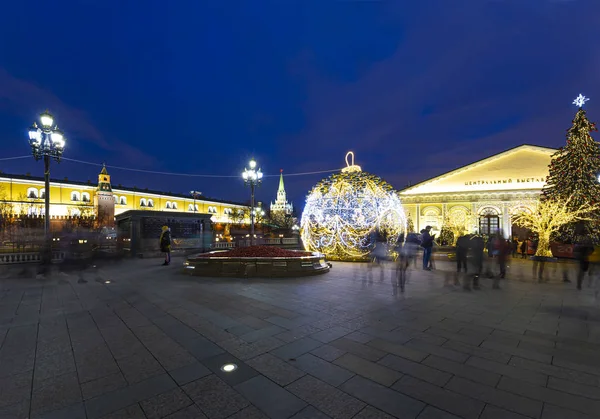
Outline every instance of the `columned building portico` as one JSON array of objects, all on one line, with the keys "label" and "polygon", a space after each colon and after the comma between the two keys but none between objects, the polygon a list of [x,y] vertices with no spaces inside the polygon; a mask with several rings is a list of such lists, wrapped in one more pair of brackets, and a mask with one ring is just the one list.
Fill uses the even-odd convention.
[{"label": "columned building portico", "polygon": [[[446,220],[463,223],[466,231],[490,235],[502,230],[505,237],[513,236],[512,215],[522,211],[530,211],[538,199],[548,174],[548,166],[555,149],[529,145],[522,145],[412,186],[399,193],[406,211],[412,219],[417,232],[429,225],[438,236]],[[522,233],[515,230],[515,236]]]}]

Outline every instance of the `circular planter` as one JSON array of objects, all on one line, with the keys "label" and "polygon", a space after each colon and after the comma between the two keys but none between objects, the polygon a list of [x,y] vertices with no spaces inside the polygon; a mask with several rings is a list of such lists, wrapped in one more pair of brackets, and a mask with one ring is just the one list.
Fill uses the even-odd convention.
[{"label": "circular planter", "polygon": [[189,257],[184,263],[184,272],[190,275],[212,277],[236,277],[240,278],[255,277],[263,277],[277,278],[311,276],[329,272],[330,266],[326,260],[325,255],[315,252],[307,256],[305,251],[298,251],[299,256],[295,257],[227,257],[219,256],[223,251],[217,251]]}]

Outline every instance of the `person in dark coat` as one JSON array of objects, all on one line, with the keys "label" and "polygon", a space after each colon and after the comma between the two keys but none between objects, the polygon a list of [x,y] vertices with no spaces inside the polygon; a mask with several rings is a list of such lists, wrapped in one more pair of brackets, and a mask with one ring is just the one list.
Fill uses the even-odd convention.
[{"label": "person in dark coat", "polygon": [[520,248],[523,260],[524,259],[525,259],[527,255],[527,239],[524,239],[522,243]]},{"label": "person in dark coat", "polygon": [[432,250],[433,246],[434,238],[430,233],[432,227],[427,225],[422,234],[421,246],[423,247],[423,270],[431,270],[430,266],[430,262]]},{"label": "person in dark coat", "polygon": [[467,256],[469,248],[470,242],[470,235],[463,235],[458,238],[456,244],[457,273],[460,273],[462,268],[466,274],[467,271]]},{"label": "person in dark coat", "polygon": [[588,271],[590,266],[589,257],[594,251],[594,247],[588,243],[584,243],[576,246],[576,255],[579,262],[579,269],[577,279],[577,289],[581,291],[583,279],[585,275]]},{"label": "person in dark coat", "polygon": [[169,227],[165,225],[162,227],[162,231],[159,239],[161,252],[165,253],[165,260],[163,266],[169,265],[171,261],[171,232]]},{"label": "person in dark coat", "polygon": [[[470,240],[471,261],[472,267],[471,271],[473,276],[473,286],[475,289],[479,289],[479,278],[482,273],[483,269],[485,243],[482,237],[478,235],[473,235]],[[470,289],[470,280],[464,284],[464,289]]]}]

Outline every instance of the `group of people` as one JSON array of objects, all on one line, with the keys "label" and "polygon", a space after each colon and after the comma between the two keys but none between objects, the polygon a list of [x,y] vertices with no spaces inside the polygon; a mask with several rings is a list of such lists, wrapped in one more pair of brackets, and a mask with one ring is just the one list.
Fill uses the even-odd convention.
[{"label": "group of people", "polygon": [[[456,245],[456,257],[457,269],[455,279],[455,284],[462,284],[465,289],[479,288],[479,279],[482,274],[494,279],[493,288],[499,289],[499,279],[506,276],[507,259],[513,251],[513,245],[511,241],[505,239],[501,232],[489,238],[486,242],[482,236],[475,234],[468,234],[458,237]],[[418,250],[422,248],[422,270],[432,270],[434,266],[432,252],[435,241],[435,235],[431,233],[432,227],[428,226],[422,230],[420,235],[412,233],[405,238],[401,235],[396,246],[397,257],[396,280],[401,291],[404,292],[407,275],[407,270],[411,263],[416,264]],[[493,274],[495,262],[498,266],[498,275]],[[486,250],[492,260],[484,257]]]}]

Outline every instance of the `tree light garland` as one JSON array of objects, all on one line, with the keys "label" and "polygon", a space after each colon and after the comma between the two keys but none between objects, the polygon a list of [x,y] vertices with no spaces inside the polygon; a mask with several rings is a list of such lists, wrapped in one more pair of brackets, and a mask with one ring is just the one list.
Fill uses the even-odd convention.
[{"label": "tree light garland", "polygon": [[[318,182],[307,196],[306,203],[301,220],[301,233],[305,248],[310,251],[318,251],[326,254],[329,259],[350,261],[366,259],[374,246],[373,233],[378,232],[384,237],[388,244],[395,244],[401,234],[406,234],[406,217],[400,199],[392,186],[378,177],[362,171],[360,167],[354,164],[354,154],[350,151],[346,156],[347,167],[342,171]],[[351,162],[347,159],[351,156]]]}]

